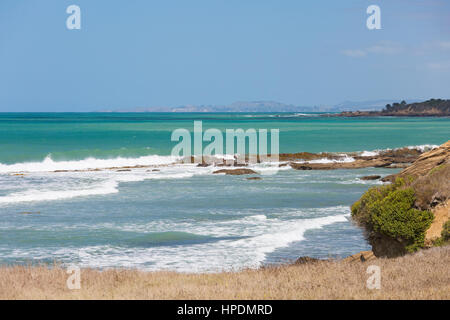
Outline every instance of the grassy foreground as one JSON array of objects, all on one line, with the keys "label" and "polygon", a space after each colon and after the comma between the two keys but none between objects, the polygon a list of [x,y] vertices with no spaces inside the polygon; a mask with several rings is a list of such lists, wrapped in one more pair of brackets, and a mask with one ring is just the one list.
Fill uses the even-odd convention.
[{"label": "grassy foreground", "polygon": [[[88,269],[81,269],[81,290],[69,290],[66,285],[66,281],[69,276],[63,268],[31,267],[0,267],[0,299],[450,299],[450,246],[422,250],[417,253],[393,259],[380,259],[364,262],[328,261],[296,265],[289,265],[236,272],[209,274],[187,274],[168,272],[144,272],[133,270],[113,270],[99,271]],[[366,289],[366,282],[370,275],[365,272],[370,264],[381,267],[381,289]]]}]

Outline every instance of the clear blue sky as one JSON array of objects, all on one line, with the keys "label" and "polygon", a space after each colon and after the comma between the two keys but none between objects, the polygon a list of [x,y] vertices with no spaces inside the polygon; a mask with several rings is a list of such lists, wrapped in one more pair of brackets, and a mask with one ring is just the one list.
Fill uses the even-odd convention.
[{"label": "clear blue sky", "polygon": [[[167,0],[163,1],[131,0],[48,0],[44,1],[0,0],[0,111],[83,111],[194,104],[225,104],[245,100],[272,100],[299,105],[332,105],[347,100],[365,100],[399,98],[450,98],[450,1],[446,0],[317,0],[313,1],[285,0]],[[371,3],[381,6],[382,30],[367,30],[366,25],[366,9]],[[71,3],[81,7],[81,30],[67,30],[66,25],[66,9]]]}]

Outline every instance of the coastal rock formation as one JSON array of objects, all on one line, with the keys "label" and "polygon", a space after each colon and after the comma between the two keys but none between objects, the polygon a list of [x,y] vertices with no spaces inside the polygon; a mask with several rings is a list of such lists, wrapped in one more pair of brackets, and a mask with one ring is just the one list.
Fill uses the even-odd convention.
[{"label": "coastal rock formation", "polygon": [[386,177],[383,181],[392,181],[390,185],[370,188],[352,207],[352,218],[365,229],[366,235],[376,256],[394,257],[415,251],[425,246],[430,246],[439,241],[445,224],[450,219],[450,140],[439,147],[424,153],[417,158],[412,165],[397,174]]},{"label": "coastal rock formation", "polygon": [[[418,157],[423,153],[420,150],[412,148],[402,148],[396,149],[384,150],[372,156],[365,156],[350,152],[349,153],[333,154],[310,154],[306,153],[310,161],[318,159],[323,159],[326,155],[326,159],[331,161],[325,163],[305,162],[298,163],[296,162],[290,162],[290,166],[294,169],[299,170],[322,170],[345,169],[355,169],[373,167],[398,168],[399,166],[404,167],[418,159]],[[289,156],[284,156],[285,158],[290,159],[302,154],[289,154]],[[350,157],[354,159],[354,161],[347,161]]]},{"label": "coastal rock formation", "polygon": [[[322,170],[345,169],[355,169],[372,167],[403,168],[416,160],[424,151],[413,148],[400,148],[398,149],[390,149],[373,152],[373,155],[366,155],[360,152],[348,152],[334,153],[330,152],[316,153],[305,152],[291,153],[280,153],[276,159],[280,162],[278,167],[290,166],[294,169],[299,170]],[[248,166],[250,156],[247,155],[239,162],[236,156],[233,158],[228,157],[204,156],[200,158],[196,158],[192,156],[183,159],[178,163],[193,163],[197,162],[197,167],[244,167]],[[264,161],[274,161],[272,155],[268,155],[268,159],[264,159]],[[252,159],[259,163],[262,161],[255,155]]]},{"label": "coastal rock formation", "polygon": [[222,173],[226,175],[243,175],[252,174],[256,174],[258,173],[253,170],[245,168],[241,168],[243,169],[224,169],[218,170],[213,172],[213,174],[222,174]]},{"label": "coastal rock formation", "polygon": [[417,177],[426,175],[431,170],[437,167],[446,163],[450,163],[450,140],[439,147],[423,154],[409,167],[402,171],[398,176],[412,176]]}]

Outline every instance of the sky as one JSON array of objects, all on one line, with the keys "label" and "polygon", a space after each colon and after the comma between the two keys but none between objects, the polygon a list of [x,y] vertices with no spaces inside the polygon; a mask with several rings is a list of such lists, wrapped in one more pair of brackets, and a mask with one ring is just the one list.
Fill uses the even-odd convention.
[{"label": "sky", "polygon": [[[287,0],[167,0],[163,1],[133,0],[45,0],[0,0],[0,112],[68,111],[72,112],[165,106],[198,105],[225,105],[237,101],[271,100],[302,106],[333,105],[345,101],[362,101],[384,99],[411,99],[450,98],[450,0],[321,0],[309,1]],[[377,4],[381,10],[381,30],[369,30],[366,25],[368,5]],[[79,5],[81,12],[81,30],[69,30],[65,24],[69,14],[65,12],[69,5]]]}]

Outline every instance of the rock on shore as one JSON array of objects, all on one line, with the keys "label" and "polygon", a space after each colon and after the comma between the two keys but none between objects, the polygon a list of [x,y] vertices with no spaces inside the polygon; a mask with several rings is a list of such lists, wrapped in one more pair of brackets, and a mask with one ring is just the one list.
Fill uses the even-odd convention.
[{"label": "rock on shore", "polygon": [[222,173],[226,175],[243,175],[252,174],[256,174],[258,173],[253,170],[245,168],[242,168],[238,169],[224,169],[218,170],[213,172],[213,174],[222,174]]},{"label": "rock on shore", "polygon": [[[299,170],[322,170],[345,169],[355,169],[372,167],[395,168],[402,167],[417,160],[422,153],[422,151],[411,148],[399,148],[401,149],[386,150],[380,151],[378,154],[370,156],[364,156],[353,153],[346,153],[337,155],[329,154],[327,160],[332,160],[326,163],[304,162],[290,162],[290,166],[294,169]],[[350,156],[355,161],[346,161]],[[311,160],[319,159],[308,155]],[[292,154],[291,157],[292,157],[298,154]]]},{"label": "rock on shore", "polygon": [[363,180],[378,180],[382,177],[378,175],[370,175],[368,176],[364,176],[359,179]]}]

